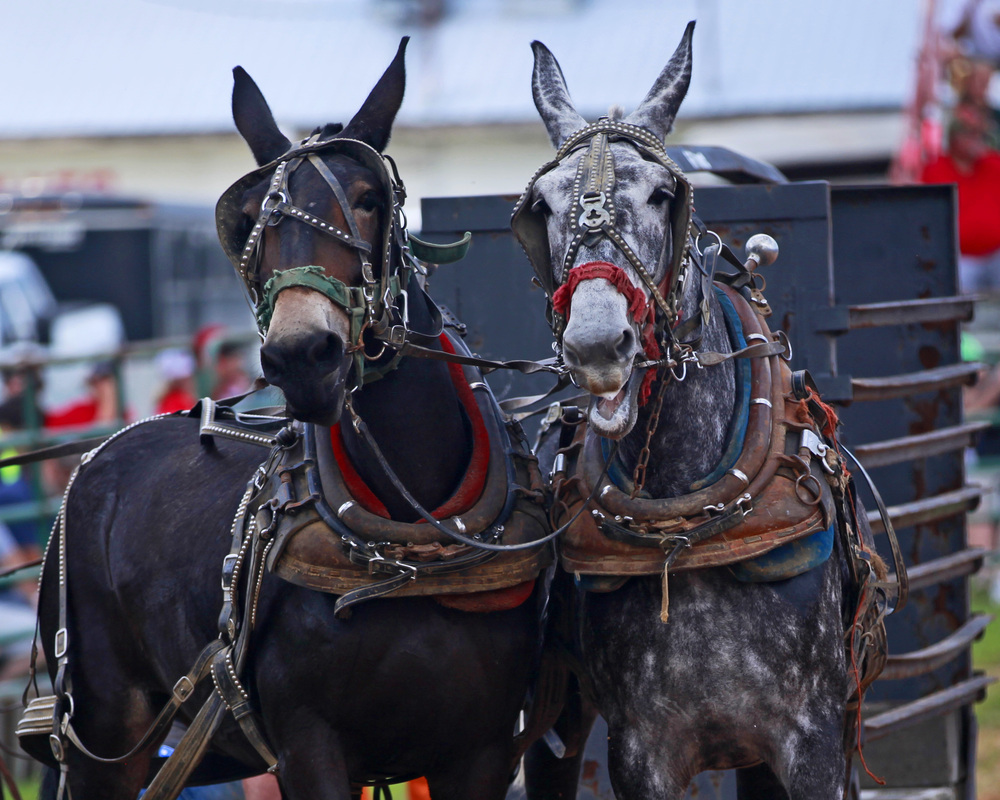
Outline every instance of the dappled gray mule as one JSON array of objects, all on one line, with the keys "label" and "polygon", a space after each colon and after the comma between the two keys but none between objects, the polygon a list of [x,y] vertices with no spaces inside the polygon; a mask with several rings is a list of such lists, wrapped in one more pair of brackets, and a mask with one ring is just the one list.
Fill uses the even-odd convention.
[{"label": "dappled gray mule", "polygon": [[[861,538],[850,501],[847,475],[833,442],[836,420],[800,375],[796,381],[781,359],[786,346],[765,327],[766,305],[750,262],[720,283],[711,282],[721,242],[704,232],[693,215],[693,188],[663,149],[691,77],[693,23],[640,107],[626,117],[618,110],[591,124],[574,109],[559,65],[544,44],[534,42],[533,98],[558,154],[536,174],[516,207],[512,224],[548,297],[557,350],[574,382],[591,397],[583,412],[563,409],[561,422],[543,439],[542,459],[554,472],[554,523],[570,525],[560,544],[562,569],[553,585],[549,647],[572,655],[579,672],[556,730],[571,755],[560,761],[539,744],[528,754],[527,781],[531,798],[574,797],[583,742],[596,708],[608,721],[610,773],[618,800],[681,797],[694,775],[706,769],[741,768],[740,797],[838,800],[843,793],[855,722],[846,705],[881,668],[885,587],[874,583],[870,533]],[[776,570],[759,559],[789,541],[791,563]],[[873,631],[873,647],[864,649],[864,632]]]}]

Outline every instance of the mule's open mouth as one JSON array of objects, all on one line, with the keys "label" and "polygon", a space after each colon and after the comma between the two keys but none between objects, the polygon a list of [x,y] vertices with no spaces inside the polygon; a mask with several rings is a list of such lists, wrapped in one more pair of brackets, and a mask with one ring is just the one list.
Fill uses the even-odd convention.
[{"label": "mule's open mouth", "polygon": [[602,396],[594,398],[597,412],[605,419],[609,420],[613,419],[615,413],[625,399],[628,383],[616,394],[609,397]]},{"label": "mule's open mouth", "polygon": [[592,395],[588,415],[589,424],[596,433],[604,438],[619,439],[631,431],[636,421],[638,406],[636,401],[644,370],[634,370],[625,385],[616,393],[603,396]]}]

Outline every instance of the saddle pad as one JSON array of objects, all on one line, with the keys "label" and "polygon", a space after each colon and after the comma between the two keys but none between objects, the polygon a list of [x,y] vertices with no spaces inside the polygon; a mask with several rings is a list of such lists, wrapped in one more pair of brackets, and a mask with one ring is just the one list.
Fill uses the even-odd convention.
[{"label": "saddle pad", "polygon": [[739,581],[755,583],[780,581],[793,578],[825,563],[833,553],[834,527],[833,523],[829,528],[780,546],[756,558],[730,565],[731,572]]}]

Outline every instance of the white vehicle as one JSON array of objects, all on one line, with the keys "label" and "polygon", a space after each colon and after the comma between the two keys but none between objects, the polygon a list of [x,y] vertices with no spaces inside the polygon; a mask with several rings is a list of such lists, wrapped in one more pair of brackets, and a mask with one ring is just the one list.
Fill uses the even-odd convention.
[{"label": "white vehicle", "polygon": [[[125,342],[124,326],[118,308],[108,303],[59,303],[38,267],[28,255],[14,251],[0,251],[0,364],[47,357],[62,358],[113,352]],[[49,368],[46,372],[46,400],[50,403],[61,403],[77,391],[90,367],[83,363]]]}]

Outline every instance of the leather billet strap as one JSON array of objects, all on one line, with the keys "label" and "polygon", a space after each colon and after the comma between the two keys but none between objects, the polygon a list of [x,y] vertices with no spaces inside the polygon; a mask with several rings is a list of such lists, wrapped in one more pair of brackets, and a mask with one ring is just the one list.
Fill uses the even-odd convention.
[{"label": "leather billet strap", "polygon": [[633,530],[617,524],[595,509],[593,513],[604,535],[611,539],[635,546],[660,548],[667,552],[680,553],[675,548],[689,547],[733,528],[740,524],[751,508],[751,495],[744,493],[707,522],[678,534],[670,533],[645,533],[640,530]]}]

